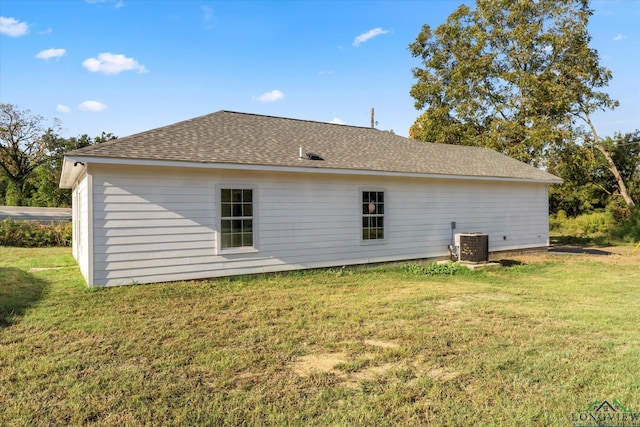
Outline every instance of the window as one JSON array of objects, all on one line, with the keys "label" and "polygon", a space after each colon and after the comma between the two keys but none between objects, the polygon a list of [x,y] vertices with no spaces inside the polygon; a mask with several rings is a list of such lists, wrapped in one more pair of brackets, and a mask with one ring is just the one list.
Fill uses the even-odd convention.
[{"label": "window", "polygon": [[362,239],[365,241],[384,239],[384,191],[362,191]]},{"label": "window", "polygon": [[220,201],[221,210],[221,237],[220,244],[222,249],[249,247],[253,246],[253,189],[226,189],[222,188]]}]

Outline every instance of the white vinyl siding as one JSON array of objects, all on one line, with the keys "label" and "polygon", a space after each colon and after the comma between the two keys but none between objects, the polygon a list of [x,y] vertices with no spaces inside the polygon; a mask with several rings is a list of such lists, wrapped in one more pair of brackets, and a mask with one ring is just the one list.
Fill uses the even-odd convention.
[{"label": "white vinyl siding", "polygon": [[[309,173],[275,173],[147,167],[104,166],[96,165],[92,168],[93,190],[93,284],[106,286],[204,278],[211,277],[446,256],[452,238],[451,221],[458,223],[455,232],[483,232],[489,234],[490,251],[545,247],[548,241],[547,185],[543,184],[491,181],[324,175]],[[220,188],[253,188],[253,218],[259,218],[259,228],[254,227],[254,246],[259,240],[259,251],[227,253],[218,247],[221,229],[219,198],[215,195]],[[377,191],[384,189],[384,245],[362,245],[362,189]]]},{"label": "white vinyl siding", "polygon": [[79,225],[81,220],[81,207],[79,194],[80,182],[74,186],[72,190],[72,253],[77,262],[80,260],[79,248],[81,244],[81,236],[80,229]]},{"label": "white vinyl siding", "polygon": [[81,272],[86,281],[90,283],[91,279],[90,260],[90,199],[90,177],[85,174],[79,180],[73,190],[72,199],[73,204],[72,209],[73,235],[72,252],[78,263]]}]

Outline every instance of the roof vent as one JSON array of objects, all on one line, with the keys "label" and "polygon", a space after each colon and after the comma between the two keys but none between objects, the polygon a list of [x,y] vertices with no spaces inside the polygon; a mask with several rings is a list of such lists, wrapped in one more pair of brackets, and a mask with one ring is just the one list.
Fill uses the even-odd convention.
[{"label": "roof vent", "polygon": [[319,155],[311,152],[305,152],[303,157],[303,150],[302,145],[299,150],[299,160],[312,160],[321,161],[325,160]]},{"label": "roof vent", "polygon": [[316,160],[320,161],[324,160],[322,157],[317,154],[309,152],[307,153],[306,154],[306,158],[309,160]]}]

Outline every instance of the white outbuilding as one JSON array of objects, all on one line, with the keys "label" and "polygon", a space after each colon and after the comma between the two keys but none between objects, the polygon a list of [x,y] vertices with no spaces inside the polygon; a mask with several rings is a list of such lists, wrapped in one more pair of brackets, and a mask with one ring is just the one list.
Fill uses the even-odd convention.
[{"label": "white outbuilding", "polygon": [[475,231],[488,236],[488,252],[545,249],[548,245],[548,185],[562,182],[558,177],[488,149],[420,142],[375,129],[226,111],[222,111],[66,153],[60,187],[73,189],[73,253],[89,286],[110,286],[206,278],[224,276],[450,256],[455,249],[455,234]]}]

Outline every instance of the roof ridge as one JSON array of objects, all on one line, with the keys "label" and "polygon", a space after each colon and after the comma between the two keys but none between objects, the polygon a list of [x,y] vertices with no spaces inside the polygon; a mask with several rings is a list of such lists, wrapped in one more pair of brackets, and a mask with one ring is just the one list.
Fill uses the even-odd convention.
[{"label": "roof ridge", "polygon": [[[294,122],[309,123],[325,125],[332,125],[344,127],[390,133],[392,132],[369,127],[318,121],[317,120],[301,119],[286,117],[253,113],[241,112],[223,109],[210,113],[205,114],[191,118],[182,120],[155,128],[142,131],[120,137],[116,139],[128,139],[131,137],[147,134],[160,131],[164,129],[171,128],[186,123],[198,121],[205,118],[223,113],[235,114],[239,115],[256,117],[261,118],[267,118],[292,121]],[[399,136],[394,133],[393,135]]]},{"label": "roof ridge", "polygon": [[243,115],[252,116],[285,120],[295,121],[300,122],[313,123],[325,125],[332,125],[348,127],[356,128],[361,129],[369,129],[382,132],[390,132],[366,126],[361,126],[345,124],[327,122],[315,120],[305,119],[301,119],[288,117],[269,115],[254,113],[240,112],[228,110],[221,110],[217,112],[211,114],[222,113],[229,113]]},{"label": "roof ridge", "polygon": [[[201,115],[196,117],[180,120],[176,122],[150,129],[145,130],[120,137],[114,140],[113,141],[121,140],[139,136],[156,132],[161,131],[165,129],[174,127],[182,124],[191,122],[195,121],[211,116],[221,113],[229,112],[225,110],[219,110],[214,112]],[[112,141],[108,141],[99,145],[105,144]]]}]

